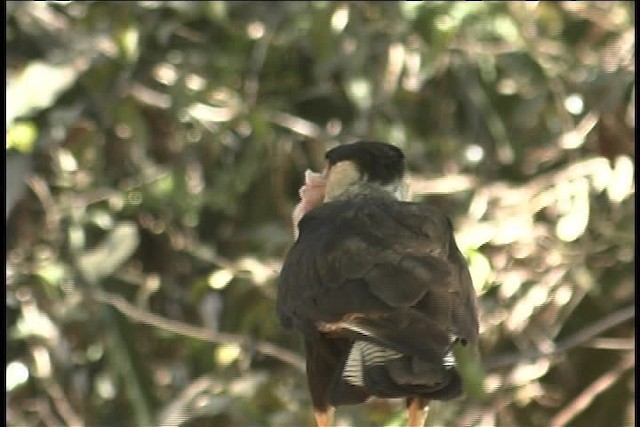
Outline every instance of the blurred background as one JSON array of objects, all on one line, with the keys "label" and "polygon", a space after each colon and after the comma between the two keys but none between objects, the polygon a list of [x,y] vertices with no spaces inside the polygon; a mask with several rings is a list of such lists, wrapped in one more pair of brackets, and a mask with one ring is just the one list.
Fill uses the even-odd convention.
[{"label": "blurred background", "polygon": [[[306,168],[320,169],[325,149],[359,139],[387,140],[406,151],[415,200],[427,200],[447,211],[454,224],[460,248],[469,261],[481,309],[481,369],[462,363],[468,384],[465,398],[431,405],[429,426],[634,426],[634,363],[635,39],[634,2],[188,2],[176,1],[96,2],[50,1],[46,2],[7,2],[6,199],[6,318],[7,322],[6,413],[8,426],[311,426],[312,418],[299,335],[280,328],[274,310],[278,270],[292,239],[290,216]],[[339,408],[336,426],[403,426],[406,421],[402,400]]]}]

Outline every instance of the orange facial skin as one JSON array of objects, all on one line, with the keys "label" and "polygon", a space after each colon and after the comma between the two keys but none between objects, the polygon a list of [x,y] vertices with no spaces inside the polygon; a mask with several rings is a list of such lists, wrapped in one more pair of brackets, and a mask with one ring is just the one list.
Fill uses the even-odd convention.
[{"label": "orange facial skin", "polygon": [[324,199],[327,179],[326,176],[326,172],[320,173],[316,173],[310,170],[305,170],[305,184],[299,189],[300,201],[296,206],[293,212],[292,217],[294,232],[294,238],[298,238],[298,224],[305,213],[322,203]]}]

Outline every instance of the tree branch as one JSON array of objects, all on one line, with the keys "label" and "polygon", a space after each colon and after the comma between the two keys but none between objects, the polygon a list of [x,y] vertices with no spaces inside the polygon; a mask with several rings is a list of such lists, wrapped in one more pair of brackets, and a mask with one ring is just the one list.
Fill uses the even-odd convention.
[{"label": "tree branch", "polygon": [[635,364],[635,357],[633,355],[625,357],[614,369],[608,371],[597,379],[551,420],[550,427],[561,427],[566,425],[589,406],[597,396],[605,391],[617,381],[627,370],[632,368]]},{"label": "tree branch", "polygon": [[54,381],[49,384],[45,385],[45,389],[52,401],[59,414],[68,426],[78,427],[82,427],[85,425],[83,421],[76,413],[73,409],[69,401],[60,385]]},{"label": "tree branch", "polygon": [[305,363],[302,357],[295,353],[265,341],[255,340],[244,335],[219,332],[173,320],[142,310],[133,305],[120,296],[101,291],[92,293],[97,301],[110,305],[132,320],[152,326],[181,335],[208,342],[220,344],[241,344],[248,348],[254,349],[258,352],[274,358],[292,366],[300,371],[305,373]]},{"label": "tree branch", "polygon": [[593,323],[561,341],[556,344],[555,348],[549,351],[541,351],[535,350],[527,352],[516,352],[498,356],[488,360],[483,364],[486,371],[496,370],[514,365],[524,360],[529,360],[552,356],[558,354],[563,353],[588,341],[594,338],[603,332],[615,326],[635,317],[635,306],[630,306],[612,313]]},{"label": "tree branch", "polygon": [[195,380],[182,390],[180,394],[164,409],[159,417],[159,425],[163,427],[178,426],[184,424],[193,414],[189,413],[189,407],[195,398],[200,394],[215,386],[216,382],[206,375]]}]

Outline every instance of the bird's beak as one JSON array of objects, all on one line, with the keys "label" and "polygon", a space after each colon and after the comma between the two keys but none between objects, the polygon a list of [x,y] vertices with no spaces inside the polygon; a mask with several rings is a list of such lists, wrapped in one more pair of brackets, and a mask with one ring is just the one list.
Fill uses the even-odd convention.
[{"label": "bird's beak", "polygon": [[328,168],[319,173],[308,170],[305,171],[305,182],[299,191],[300,201],[293,212],[292,219],[294,231],[294,239],[297,239],[298,235],[298,223],[306,212],[323,203],[327,181]]}]

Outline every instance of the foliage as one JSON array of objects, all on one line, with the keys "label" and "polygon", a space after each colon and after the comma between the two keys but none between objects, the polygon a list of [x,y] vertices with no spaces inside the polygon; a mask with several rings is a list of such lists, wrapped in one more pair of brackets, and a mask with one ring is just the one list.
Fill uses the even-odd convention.
[{"label": "foliage", "polygon": [[[291,239],[290,215],[305,168],[320,168],[324,151],[337,143],[369,138],[392,142],[406,151],[416,198],[424,198],[446,210],[454,222],[460,246],[469,259],[482,314],[481,365],[465,369],[472,386],[464,399],[432,405],[428,423],[435,426],[625,426],[634,424],[634,210],[635,55],[634,2],[7,2],[7,422],[9,426],[311,425],[300,337],[281,328],[273,311],[277,273]],[[374,401],[362,406],[339,408],[339,425],[403,425],[401,401]]]}]

